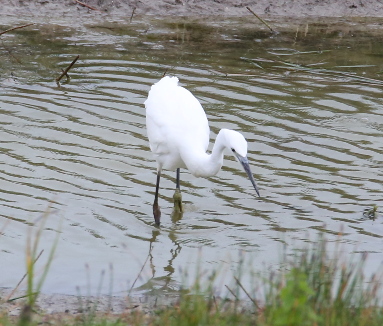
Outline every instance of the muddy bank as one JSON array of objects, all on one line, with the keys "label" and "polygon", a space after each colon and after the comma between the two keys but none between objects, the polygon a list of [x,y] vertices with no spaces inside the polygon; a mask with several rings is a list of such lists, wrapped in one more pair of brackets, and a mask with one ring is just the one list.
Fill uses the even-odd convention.
[{"label": "muddy bank", "polygon": [[50,17],[57,17],[65,15],[83,15],[91,12],[96,15],[109,15],[125,18],[129,20],[133,13],[138,16],[171,16],[175,18],[179,16],[211,16],[234,17],[242,17],[250,15],[246,8],[248,6],[258,14],[266,17],[279,16],[300,18],[305,17],[383,17],[383,1],[373,0],[258,0],[251,1],[233,0],[161,0],[155,1],[149,0],[52,0],[0,0],[1,8],[1,15],[13,15],[29,17],[39,16]]},{"label": "muddy bank", "polygon": [[[178,295],[163,295],[159,296],[151,295],[129,296],[111,296],[107,295],[91,296],[81,296],[54,294],[40,294],[37,301],[37,309],[40,314],[67,314],[74,315],[84,313],[95,312],[115,314],[119,314],[130,313],[134,311],[139,311],[148,313],[156,309],[160,309],[176,303],[179,299]],[[1,300],[11,299],[16,297],[20,297],[25,294],[20,291],[14,293],[9,297],[13,289],[0,289],[0,314],[5,313],[9,316],[18,316],[23,306],[24,298],[9,302],[2,302]]]}]

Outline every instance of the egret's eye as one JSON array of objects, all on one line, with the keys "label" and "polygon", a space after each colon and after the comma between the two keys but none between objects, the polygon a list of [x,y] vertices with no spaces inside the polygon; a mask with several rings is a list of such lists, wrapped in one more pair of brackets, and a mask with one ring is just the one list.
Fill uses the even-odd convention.
[{"label": "egret's eye", "polygon": [[236,152],[234,148],[231,149],[234,154]]}]

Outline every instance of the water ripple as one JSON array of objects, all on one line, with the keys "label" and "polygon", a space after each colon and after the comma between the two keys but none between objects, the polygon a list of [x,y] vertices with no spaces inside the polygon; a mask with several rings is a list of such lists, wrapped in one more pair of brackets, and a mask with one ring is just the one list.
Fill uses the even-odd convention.
[{"label": "water ripple", "polygon": [[[335,236],[343,227],[345,243],[361,243],[361,250],[373,251],[372,243],[383,236],[381,222],[362,219],[364,209],[381,201],[383,178],[383,102],[380,96],[382,83],[375,77],[342,72],[350,63],[337,63],[337,68],[310,70],[304,63],[290,67],[275,57],[289,57],[303,53],[294,49],[274,46],[268,48],[269,59],[257,61],[265,67],[254,72],[254,65],[234,48],[226,52],[212,49],[210,54],[197,54],[191,58],[189,53],[168,72],[179,76],[181,83],[193,92],[204,106],[210,122],[213,141],[220,128],[232,128],[243,132],[249,143],[249,159],[262,196],[257,198],[247,177],[233,157],[227,156],[223,170],[216,176],[205,179],[195,178],[185,171],[181,175],[185,214],[181,220],[172,215],[172,197],[174,189],[174,172],[165,172],[161,182],[162,229],[158,230],[153,227],[152,208],[156,165],[150,152],[146,136],[144,102],[151,84],[156,82],[176,56],[159,48],[148,55],[147,45],[143,43],[132,53],[121,51],[87,55],[71,73],[72,81],[58,89],[46,73],[16,82],[2,80],[4,90],[0,100],[1,169],[0,174],[2,211],[0,216],[13,222],[5,236],[11,240],[14,233],[20,238],[24,232],[21,228],[45,212],[51,201],[53,219],[47,229],[55,229],[55,219],[63,219],[63,234],[59,261],[66,267],[68,260],[81,265],[85,256],[96,266],[109,259],[124,266],[125,274],[115,276],[119,280],[134,279],[143,257],[151,253],[157,272],[147,271],[161,277],[171,269],[166,262],[176,260],[178,265],[186,265],[197,260],[196,248],[204,247],[204,262],[227,261],[226,255],[240,249],[259,254],[261,259],[268,260],[271,251],[275,254],[280,243],[293,239],[309,241],[311,232],[319,230]],[[70,55],[54,56],[58,66],[66,66]],[[236,76],[216,74],[219,70],[234,69],[238,70]],[[103,40],[103,46],[125,41],[115,36],[113,40]],[[125,269],[126,255],[132,260],[137,268]],[[79,271],[64,267],[64,271],[70,279]],[[3,252],[13,252],[14,242],[10,240]],[[322,52],[327,66],[335,59]],[[261,58],[266,53],[254,53],[254,58]],[[10,271],[3,280],[12,279]],[[8,254],[7,263],[15,260]],[[56,291],[67,291],[64,285]],[[372,69],[365,65],[357,69]],[[90,49],[95,46],[84,41]]]}]

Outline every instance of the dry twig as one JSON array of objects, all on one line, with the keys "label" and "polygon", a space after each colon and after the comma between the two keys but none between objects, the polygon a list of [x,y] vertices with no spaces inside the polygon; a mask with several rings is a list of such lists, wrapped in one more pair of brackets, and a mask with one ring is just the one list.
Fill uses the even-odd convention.
[{"label": "dry twig", "polygon": [[239,280],[235,277],[233,278],[235,279],[237,283],[245,293],[250,300],[251,300],[255,307],[259,309],[259,305],[258,304],[250,295],[243,286]]},{"label": "dry twig", "polygon": [[130,18],[130,24],[132,21],[133,17],[135,13],[136,7],[134,7]]},{"label": "dry twig", "polygon": [[31,23],[24,25],[11,28],[2,32],[0,32],[0,35],[4,34],[11,31],[22,28],[29,26],[34,25],[34,23]]},{"label": "dry twig", "polygon": [[76,2],[81,5],[86,7],[92,10],[99,11],[100,11],[99,9],[92,7],[88,5],[87,4],[77,0],[73,0]]},{"label": "dry twig", "polygon": [[[20,297],[16,298],[11,299],[11,298],[16,291],[27,275],[27,273],[25,273],[23,277],[21,279],[16,286],[7,297],[5,301],[8,302],[14,301],[15,300],[19,298]],[[44,251],[45,250],[41,250],[41,251],[34,261],[33,264],[35,264],[40,257]],[[24,297],[23,295],[22,297]]]},{"label": "dry twig", "polygon": [[150,256],[150,251],[144,263],[141,268],[141,269],[133,283],[128,293],[129,293],[129,295],[132,290],[135,284],[141,275],[142,272]]},{"label": "dry twig", "polygon": [[64,75],[66,75],[68,79],[68,74],[67,74],[68,72],[79,58],[79,55],[76,56],[76,57],[68,67],[63,71],[61,75],[57,78],[56,79],[57,84],[59,85],[59,82]]},{"label": "dry twig", "polygon": [[248,7],[245,8],[250,12],[257,18],[266,26],[269,28],[272,33],[275,33],[275,31],[271,28],[269,24],[268,24],[260,17]]},{"label": "dry twig", "polygon": [[231,294],[235,297],[238,302],[239,300],[235,293],[226,285],[225,286]]}]

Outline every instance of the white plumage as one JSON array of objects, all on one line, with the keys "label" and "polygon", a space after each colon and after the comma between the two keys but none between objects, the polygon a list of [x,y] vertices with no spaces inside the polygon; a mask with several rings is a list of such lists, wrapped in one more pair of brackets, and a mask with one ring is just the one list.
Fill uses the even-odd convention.
[{"label": "white plumage", "polygon": [[177,188],[179,192],[179,168],[187,168],[195,177],[207,177],[216,175],[223,165],[223,153],[225,148],[230,149],[245,169],[255,189],[259,193],[248,164],[247,157],[247,142],[241,134],[233,130],[223,129],[218,134],[211,154],[206,153],[209,143],[209,125],[204,111],[198,100],[186,89],[178,85],[178,78],[166,76],[152,86],[145,102],[147,133],[151,149],[157,161],[157,181],[156,194],[153,208],[156,224],[160,223],[160,210],[158,204],[158,193],[160,176],[162,169],[177,170]]}]

